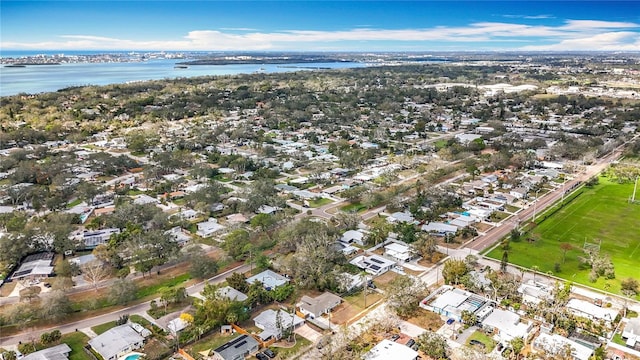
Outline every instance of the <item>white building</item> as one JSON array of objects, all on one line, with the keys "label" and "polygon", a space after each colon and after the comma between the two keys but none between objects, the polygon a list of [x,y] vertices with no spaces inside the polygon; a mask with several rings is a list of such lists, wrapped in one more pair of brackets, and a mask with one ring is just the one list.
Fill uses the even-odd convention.
[{"label": "white building", "polygon": [[358,230],[348,230],[341,236],[340,241],[346,243],[355,243],[361,246],[364,246],[364,233]]},{"label": "white building", "polygon": [[604,320],[607,324],[611,324],[618,314],[618,311],[611,308],[601,307],[596,305],[591,302],[573,298],[574,299],[570,299],[566,306],[569,311],[578,316],[594,320]]},{"label": "white building", "polygon": [[418,353],[407,346],[399,343],[384,339],[363,356],[363,359],[368,360],[387,360],[391,359],[396,360],[414,360],[418,358]]},{"label": "white building", "polygon": [[144,337],[140,334],[129,324],[125,324],[110,329],[94,338],[87,343],[105,360],[114,360],[136,349],[141,348],[144,344]]},{"label": "white building", "polygon": [[360,255],[351,260],[350,264],[354,265],[367,272],[375,276],[380,275],[390,270],[396,263],[383,257],[376,255],[366,256]]},{"label": "white building", "polygon": [[430,233],[440,236],[455,235],[458,229],[456,226],[439,222],[431,222],[428,224],[426,224],[421,227],[421,230]]},{"label": "white building", "polygon": [[630,347],[634,347],[639,340],[640,342],[640,318],[630,318],[626,324],[622,332],[622,338],[626,340],[626,344]]},{"label": "white building", "polygon": [[525,340],[533,327],[532,323],[524,323],[520,321],[520,316],[517,314],[510,311],[494,308],[482,321],[482,325],[483,329],[487,329],[497,331],[497,336],[504,342],[508,342],[515,338],[521,337]]},{"label": "white building", "polygon": [[393,242],[383,247],[385,248],[385,255],[393,258],[399,261],[407,262],[411,260],[414,256],[414,250],[409,246]]},{"label": "white building", "polygon": [[555,355],[564,353],[565,349],[569,346],[571,349],[571,354],[574,360],[588,360],[593,353],[592,349],[566,338],[556,334],[551,335],[545,333],[541,333],[532,343],[532,350],[535,352],[539,352],[548,355],[555,354]]},{"label": "white building", "polygon": [[207,221],[201,222],[197,224],[198,229],[196,233],[197,235],[205,238],[211,236],[215,233],[225,228],[225,226],[218,224],[217,219],[213,218],[209,218]]}]

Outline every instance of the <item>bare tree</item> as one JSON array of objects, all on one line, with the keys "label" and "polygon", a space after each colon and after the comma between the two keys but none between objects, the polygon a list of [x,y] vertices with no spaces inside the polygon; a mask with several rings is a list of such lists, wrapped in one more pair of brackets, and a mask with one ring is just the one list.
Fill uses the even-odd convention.
[{"label": "bare tree", "polygon": [[92,284],[95,290],[97,291],[97,287],[99,283],[109,277],[111,270],[109,266],[101,261],[96,259],[88,262],[82,265],[81,269],[85,279]]}]

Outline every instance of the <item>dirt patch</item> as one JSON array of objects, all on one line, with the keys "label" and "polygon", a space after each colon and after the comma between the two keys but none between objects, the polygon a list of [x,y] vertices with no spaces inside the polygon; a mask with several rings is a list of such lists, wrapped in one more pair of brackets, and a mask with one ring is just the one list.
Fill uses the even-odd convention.
[{"label": "dirt patch", "polygon": [[445,323],[441,316],[433,312],[426,310],[420,308],[415,315],[404,320],[412,324],[420,327],[427,330],[431,331],[435,331],[441,327]]},{"label": "dirt patch", "polygon": [[382,290],[386,290],[390,282],[391,282],[399,276],[400,275],[393,271],[387,271],[387,272],[380,276],[374,279],[374,283]]},{"label": "dirt patch", "polygon": [[332,322],[341,325],[346,323],[350,319],[359,313],[361,310],[348,303],[343,302],[332,312],[331,319]]},{"label": "dirt patch", "polygon": [[436,264],[441,260],[447,256],[448,255],[438,252],[437,252],[430,258],[423,258],[418,261],[418,264],[425,267],[430,267]]},{"label": "dirt patch", "polygon": [[17,282],[15,281],[11,281],[13,282],[4,283],[0,288],[0,297],[6,297],[10,295],[16,286]]},{"label": "dirt patch", "polygon": [[493,226],[488,224],[482,223],[477,223],[473,226],[475,226],[477,230],[481,232],[485,232],[492,228],[493,228]]}]

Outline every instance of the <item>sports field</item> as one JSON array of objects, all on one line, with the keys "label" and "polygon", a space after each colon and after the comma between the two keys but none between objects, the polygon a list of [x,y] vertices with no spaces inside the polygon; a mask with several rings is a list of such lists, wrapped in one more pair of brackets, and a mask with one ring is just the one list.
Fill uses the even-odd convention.
[{"label": "sports field", "polygon": [[[600,178],[600,184],[590,189],[585,188],[583,193],[567,205],[556,212],[533,229],[518,242],[510,242],[509,262],[530,268],[536,265],[543,274],[550,271],[555,275],[577,283],[581,283],[619,294],[621,280],[630,277],[640,280],[640,203],[632,204],[628,201],[633,189],[633,184],[619,184],[610,182],[605,178]],[[601,276],[595,284],[589,281],[589,269],[579,269],[579,258],[584,256],[584,243],[597,244],[601,242],[600,253],[608,255],[614,264],[616,279],[606,280]],[[499,246],[487,255],[500,261],[503,251]],[[566,252],[566,258],[563,263],[563,252],[559,244],[564,242],[571,244],[574,248]],[[560,265],[560,272],[554,271],[555,262]],[[539,239],[532,242],[526,240],[527,236]],[[637,193],[636,198],[640,197]]]}]

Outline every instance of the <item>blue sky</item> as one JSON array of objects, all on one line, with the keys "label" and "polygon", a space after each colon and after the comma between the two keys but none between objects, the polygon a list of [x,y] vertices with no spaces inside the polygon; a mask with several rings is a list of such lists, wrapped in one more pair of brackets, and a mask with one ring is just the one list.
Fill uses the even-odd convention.
[{"label": "blue sky", "polygon": [[2,0],[0,4],[0,50],[164,50],[205,51],[222,50],[271,51],[286,50],[319,51],[402,51],[518,50],[559,51],[573,50],[640,51],[640,1],[540,1],[469,1],[209,1],[20,1]]}]

